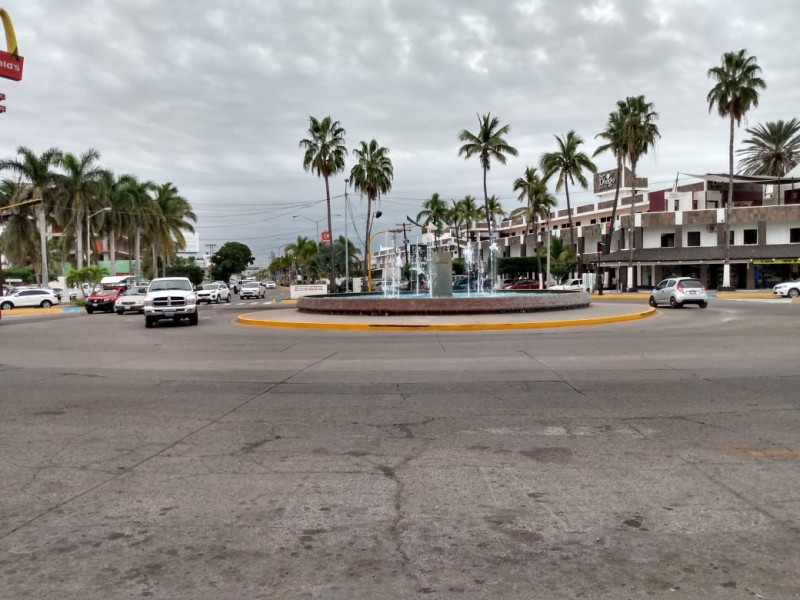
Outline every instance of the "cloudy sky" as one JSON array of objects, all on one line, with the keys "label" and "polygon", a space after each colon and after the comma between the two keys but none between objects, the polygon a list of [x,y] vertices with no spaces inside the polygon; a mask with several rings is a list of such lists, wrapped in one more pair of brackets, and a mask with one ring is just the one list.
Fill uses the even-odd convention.
[{"label": "cloudy sky", "polygon": [[[421,202],[435,192],[447,199],[482,195],[480,164],[457,157],[459,130],[476,130],[478,113],[490,112],[512,127],[508,138],[520,155],[490,169],[489,189],[509,211],[518,206],[512,190],[513,180],[554,146],[553,135],[575,129],[592,153],[597,135],[618,99],[643,93],[659,113],[662,138],[655,154],[642,160],[639,170],[655,190],[670,186],[677,172],[719,172],[727,169],[727,123],[707,110],[708,68],[719,64],[723,52],[745,48],[757,58],[768,86],[747,123],[796,117],[800,103],[800,72],[791,25],[800,17],[798,0],[649,0],[526,0],[522,1],[428,0],[5,0],[25,62],[24,80],[0,84],[9,111],[1,117],[0,153],[10,158],[22,144],[39,152],[53,146],[78,153],[96,147],[106,168],[160,182],[172,181],[196,209],[201,246],[235,240],[249,244],[261,262],[299,235],[315,237],[316,221],[324,217],[324,182],[303,170],[299,140],[306,136],[309,116],[331,116],[344,126],[349,149],[373,138],[390,149],[395,171],[393,190],[382,202],[383,216],[376,226],[392,226],[419,211]],[[334,213],[344,214],[344,173],[332,180]],[[356,229],[363,230],[365,202],[352,195]],[[334,236],[344,233],[344,218],[334,217]],[[588,191],[572,195],[574,203],[592,201]],[[595,161],[601,170],[614,167],[610,156]]]}]

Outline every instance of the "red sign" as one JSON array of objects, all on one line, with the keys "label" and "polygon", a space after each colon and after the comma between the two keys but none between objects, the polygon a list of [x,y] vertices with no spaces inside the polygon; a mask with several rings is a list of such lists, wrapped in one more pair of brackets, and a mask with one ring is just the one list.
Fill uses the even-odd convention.
[{"label": "red sign", "polygon": [[20,56],[16,57],[12,54],[4,51],[0,51],[0,77],[18,81],[22,80],[23,71],[24,57]]},{"label": "red sign", "polygon": [[321,242],[324,243],[330,243],[331,239],[331,236],[329,231],[324,229],[321,233]]}]

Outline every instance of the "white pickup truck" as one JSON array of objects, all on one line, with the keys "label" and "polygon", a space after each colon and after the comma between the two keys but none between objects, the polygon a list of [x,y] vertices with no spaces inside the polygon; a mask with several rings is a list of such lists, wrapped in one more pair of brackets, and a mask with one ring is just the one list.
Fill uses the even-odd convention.
[{"label": "white pickup truck", "polygon": [[157,321],[167,319],[178,322],[182,319],[188,319],[190,325],[198,325],[198,319],[197,298],[191,281],[184,277],[155,278],[150,284],[144,300],[145,327],[152,328]]}]

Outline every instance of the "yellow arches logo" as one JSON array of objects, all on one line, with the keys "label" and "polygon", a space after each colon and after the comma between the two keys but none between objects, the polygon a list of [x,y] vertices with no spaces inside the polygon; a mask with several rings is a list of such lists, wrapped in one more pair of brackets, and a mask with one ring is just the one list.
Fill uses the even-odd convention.
[{"label": "yellow arches logo", "polygon": [[6,40],[7,52],[0,50],[0,77],[18,81],[22,79],[24,58],[19,56],[16,38],[12,22],[8,14],[5,9],[0,8],[0,18],[2,21]]}]

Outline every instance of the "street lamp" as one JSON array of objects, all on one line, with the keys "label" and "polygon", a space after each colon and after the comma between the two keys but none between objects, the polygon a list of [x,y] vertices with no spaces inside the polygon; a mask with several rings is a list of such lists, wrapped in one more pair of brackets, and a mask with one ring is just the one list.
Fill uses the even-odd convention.
[{"label": "street lamp", "polygon": [[90,219],[100,213],[110,211],[112,207],[105,207],[95,212],[90,214],[87,213],[86,223],[87,231],[87,267],[91,266],[91,257],[92,253],[91,246],[91,224]]},{"label": "street lamp", "polygon": [[349,275],[349,250],[348,227],[348,217],[349,211],[347,189],[350,179],[345,177],[345,189],[344,193],[345,205],[345,216],[344,214],[345,222],[345,294],[350,290]]},{"label": "street lamp", "polygon": [[309,218],[303,215],[293,215],[292,218],[299,218],[304,219],[311,222],[314,222],[316,226],[316,242],[318,245],[320,241],[319,232],[319,223],[321,219],[316,220],[314,219]]}]

